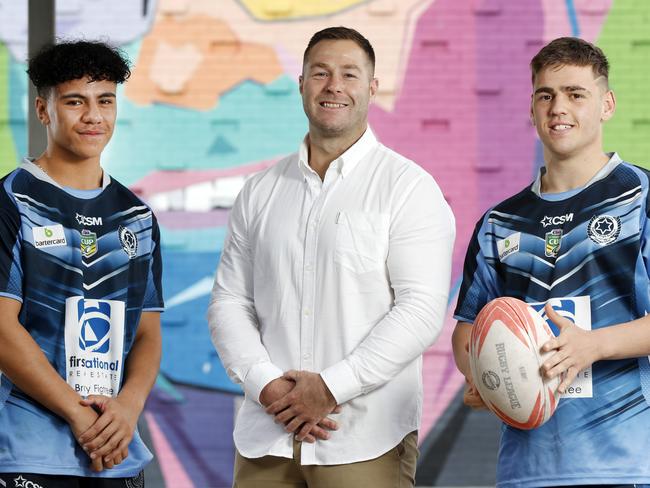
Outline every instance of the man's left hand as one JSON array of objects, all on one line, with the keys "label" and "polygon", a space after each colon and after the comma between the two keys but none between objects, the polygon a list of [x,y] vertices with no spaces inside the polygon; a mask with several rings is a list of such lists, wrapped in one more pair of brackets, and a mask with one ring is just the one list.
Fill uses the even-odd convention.
[{"label": "man's left hand", "polygon": [[320,375],[312,372],[291,370],[284,374],[285,378],[294,381],[296,385],[290,392],[267,407],[266,412],[275,416],[275,421],[284,424],[286,432],[295,432],[297,441],[303,441],[312,429],[316,425],[329,414],[333,412],[337,407],[335,399]]}]

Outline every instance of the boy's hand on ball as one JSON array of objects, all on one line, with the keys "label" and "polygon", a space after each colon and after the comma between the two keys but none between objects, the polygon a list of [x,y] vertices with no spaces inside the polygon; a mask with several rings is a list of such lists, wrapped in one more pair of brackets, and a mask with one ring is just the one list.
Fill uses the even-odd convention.
[{"label": "boy's hand on ball", "polygon": [[542,373],[549,378],[553,378],[564,373],[562,380],[558,388],[558,392],[564,393],[574,380],[579,372],[599,359],[600,353],[600,346],[596,336],[593,332],[582,329],[566,318],[559,315],[548,302],[545,308],[548,318],[560,329],[560,335],[546,342],[542,347],[542,352],[556,351],[542,366]]}]

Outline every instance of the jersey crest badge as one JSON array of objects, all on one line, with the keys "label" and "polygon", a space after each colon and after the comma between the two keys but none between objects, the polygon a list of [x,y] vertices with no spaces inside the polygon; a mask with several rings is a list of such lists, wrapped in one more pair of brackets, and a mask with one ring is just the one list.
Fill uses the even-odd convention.
[{"label": "jersey crest badge", "polygon": [[594,242],[601,245],[607,245],[617,240],[621,229],[621,222],[619,217],[607,215],[600,215],[598,216],[593,216],[589,222],[587,229],[588,237]]},{"label": "jersey crest badge", "polygon": [[545,234],[545,256],[550,257],[557,258],[561,245],[561,240],[563,232],[562,229],[554,229]]},{"label": "jersey crest badge", "polygon": [[81,235],[80,244],[82,257],[88,258],[96,254],[98,250],[97,239],[97,234],[85,229],[81,231]]},{"label": "jersey crest badge", "polygon": [[121,244],[123,249],[130,259],[135,258],[137,254],[137,250],[138,242],[136,234],[128,228],[123,226],[119,226],[118,231],[119,240]]}]

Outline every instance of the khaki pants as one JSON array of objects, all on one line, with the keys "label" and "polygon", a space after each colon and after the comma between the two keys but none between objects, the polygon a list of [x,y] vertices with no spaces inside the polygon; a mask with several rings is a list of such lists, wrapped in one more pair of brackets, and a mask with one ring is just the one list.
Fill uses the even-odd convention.
[{"label": "khaki pants", "polygon": [[235,459],[233,488],[401,488],[413,488],[418,454],[417,441],[417,431],[408,434],[397,446],[378,458],[355,463],[336,465],[300,465],[300,442],[294,441],[293,459],[271,456],[252,459],[246,458],[237,453]]}]

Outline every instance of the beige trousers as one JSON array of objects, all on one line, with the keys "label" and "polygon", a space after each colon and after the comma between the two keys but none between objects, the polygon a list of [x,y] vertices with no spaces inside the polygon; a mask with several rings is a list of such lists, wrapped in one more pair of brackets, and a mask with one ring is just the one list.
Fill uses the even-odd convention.
[{"label": "beige trousers", "polygon": [[252,459],[243,457],[237,452],[235,461],[233,488],[401,488],[414,488],[416,465],[418,455],[417,440],[417,431],[410,433],[394,448],[377,458],[355,463],[335,465],[300,465],[300,442],[294,441],[293,459],[271,456]]}]

